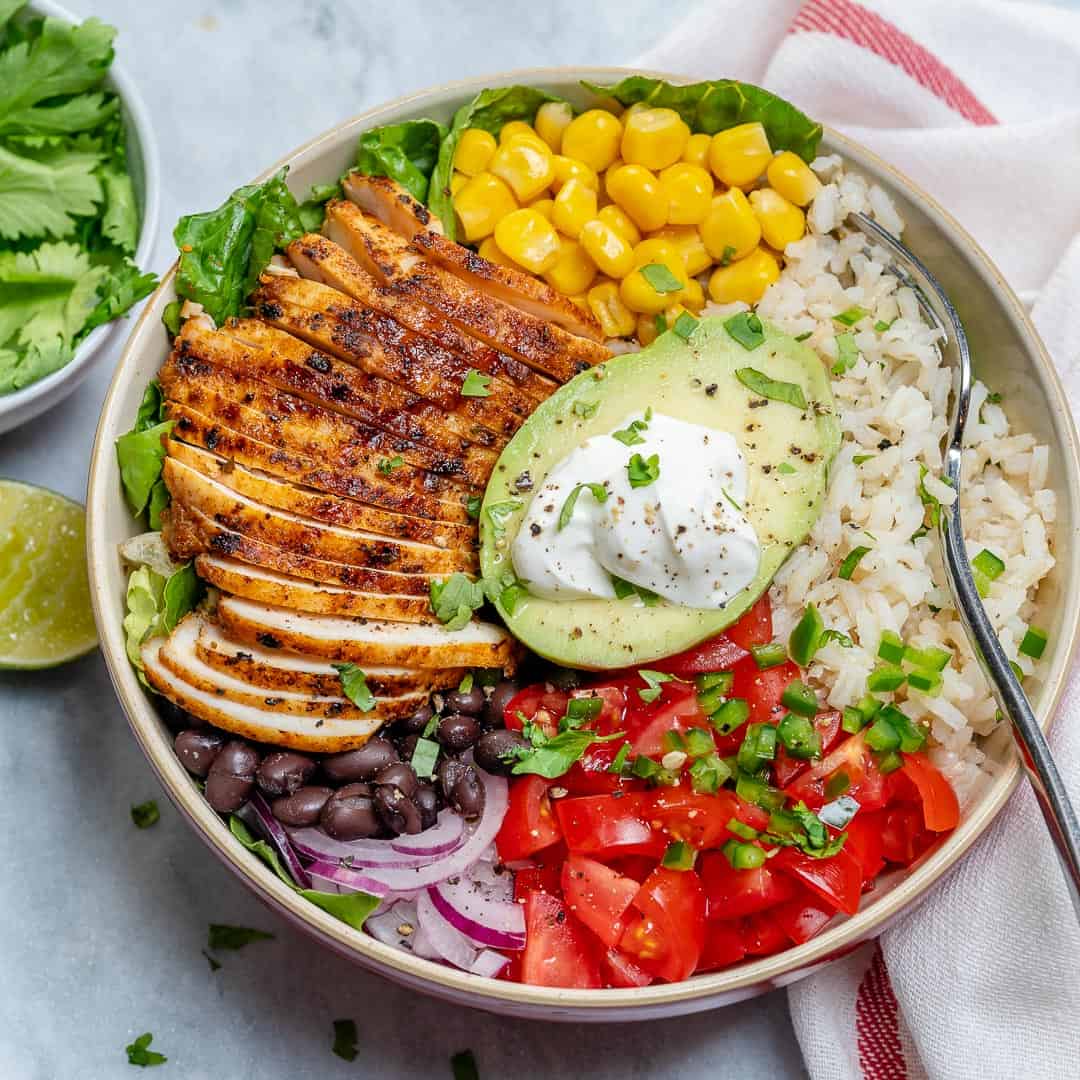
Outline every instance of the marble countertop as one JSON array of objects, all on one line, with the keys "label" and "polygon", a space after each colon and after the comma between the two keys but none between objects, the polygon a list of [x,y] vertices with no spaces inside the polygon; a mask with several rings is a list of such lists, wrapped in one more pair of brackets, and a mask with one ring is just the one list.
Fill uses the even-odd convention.
[{"label": "marble countertop", "polygon": [[[0,895],[0,938],[5,953],[0,991],[0,1076],[7,1078],[131,1077],[123,1047],[144,1030],[169,1060],[159,1077],[450,1077],[450,1054],[471,1047],[483,1078],[738,1077],[743,1080],[804,1075],[783,994],[680,1020],[623,1026],[559,1025],[505,1020],[407,993],[313,944],[259,904],[205,849],[168,802],[131,736],[98,654],[55,671],[25,675],[0,673],[0,773],[6,780],[0,807],[0,854],[9,882]],[[617,63],[637,53],[669,26],[673,8],[662,0],[620,0],[620,4],[459,0],[453,7],[413,1],[285,4],[254,0],[179,5],[161,0],[68,0],[80,15],[95,14],[121,28],[117,54],[142,91],[156,125],[163,169],[162,228],[153,268],[163,270],[171,259],[170,228],[181,213],[211,207],[283,153],[346,116],[406,91],[488,70],[538,65]],[[118,343],[73,396],[42,418],[0,438],[0,475],[18,477],[83,499],[89,451]],[[276,937],[223,956],[221,969],[212,973],[202,952],[211,921],[259,927]],[[333,1019],[354,1017],[359,1031],[359,1057],[350,1065],[331,1054]],[[161,805],[161,822],[145,832],[132,827],[128,807],[150,797]]]}]

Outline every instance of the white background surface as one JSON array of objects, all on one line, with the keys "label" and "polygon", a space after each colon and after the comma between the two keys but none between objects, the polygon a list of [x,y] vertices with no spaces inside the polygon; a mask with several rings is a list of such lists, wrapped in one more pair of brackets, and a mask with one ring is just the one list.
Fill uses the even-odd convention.
[{"label": "white background surface", "polygon": [[[585,1027],[503,1020],[406,993],[319,948],[267,911],[210,856],[168,803],[130,735],[98,654],[56,671],[23,676],[0,673],[0,863],[6,870],[0,904],[0,1078],[131,1078],[123,1047],[144,1030],[170,1061],[149,1076],[242,1080],[249,1077],[450,1077],[449,1055],[466,1047],[474,1050],[482,1078],[738,1077],[743,1080],[803,1075],[782,993],[719,1012],[646,1025]],[[187,5],[159,0],[67,0],[80,15],[96,14],[120,28],[118,56],[141,89],[156,125],[163,166],[162,229],[153,269],[163,271],[173,257],[168,233],[179,214],[211,207],[287,151],[345,117],[406,91],[482,72],[535,65],[620,63],[646,48],[681,11],[666,0],[460,3],[246,0]],[[0,438],[0,474],[36,482],[82,500],[93,432],[118,345],[73,396],[40,420]],[[210,921],[271,930],[277,938],[222,957],[222,969],[212,974],[202,954]],[[351,1066],[331,1054],[332,1020],[356,1019],[360,1053]],[[162,821],[147,832],[132,827],[128,807],[153,796],[162,808]]]}]

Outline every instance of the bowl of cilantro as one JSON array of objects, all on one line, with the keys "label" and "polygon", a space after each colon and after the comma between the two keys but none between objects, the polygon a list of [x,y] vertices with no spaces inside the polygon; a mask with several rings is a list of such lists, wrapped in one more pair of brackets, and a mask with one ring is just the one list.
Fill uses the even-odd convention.
[{"label": "bowl of cilantro", "polygon": [[65,398],[84,379],[118,327],[116,320],[156,287],[156,276],[142,271],[149,259],[157,229],[159,178],[157,149],[144,103],[128,77],[113,61],[115,29],[93,18],[81,22],[50,0],[0,0],[0,434],[26,422]]}]

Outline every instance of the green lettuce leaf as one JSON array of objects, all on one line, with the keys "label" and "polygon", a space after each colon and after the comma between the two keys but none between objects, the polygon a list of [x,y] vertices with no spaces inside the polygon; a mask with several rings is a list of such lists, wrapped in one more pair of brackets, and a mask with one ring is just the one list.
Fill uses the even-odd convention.
[{"label": "green lettuce leaf", "polygon": [[161,609],[166,579],[148,567],[143,566],[136,569],[129,575],[125,597],[126,613],[122,623],[125,634],[126,651],[130,662],[141,674],[144,669],[139,649],[141,645],[151,634],[152,629],[156,626]]},{"label": "green lettuce leaf", "polygon": [[438,159],[441,144],[447,133],[445,126],[431,119],[420,119],[372,129],[360,135],[357,156],[357,167],[367,175],[390,177],[404,187],[420,202],[427,202],[429,181]]},{"label": "green lettuce leaf", "polygon": [[180,251],[180,262],[176,286],[178,294],[202,305],[218,325],[237,314],[276,249],[285,246],[304,232],[296,200],[285,184],[286,168],[262,184],[238,188],[218,209],[181,218],[174,231],[174,239]]},{"label": "green lettuce leaf", "polygon": [[642,103],[655,107],[667,107],[679,112],[692,131],[712,134],[742,123],[760,121],[766,129],[772,150],[791,150],[809,163],[815,158],[823,128],[786,101],[757,86],[732,80],[718,80],[682,86],[643,76],[630,76],[609,86],[583,82],[585,88],[602,96],[613,97],[624,106]]},{"label": "green lettuce leaf", "polygon": [[[132,429],[116,440],[116,451],[123,489],[133,514],[137,517],[144,512],[155,497],[158,501],[157,517],[164,505],[160,491],[155,495],[155,489],[165,490],[161,475],[165,451],[162,440],[172,429],[173,422],[161,420],[163,403],[160,386],[154,380],[146,389]],[[157,528],[156,524],[151,519],[151,526]]]},{"label": "green lettuce leaf", "polygon": [[340,183],[313,185],[307,198],[298,206],[298,214],[303,229],[307,232],[316,232],[321,228],[325,217],[325,203],[332,198],[342,198],[342,189]]},{"label": "green lettuce leaf", "polygon": [[49,236],[62,239],[76,230],[76,217],[95,214],[104,197],[101,182],[96,172],[101,158],[96,154],[76,150],[50,149],[33,156],[16,154],[0,146],[0,237],[11,240]]},{"label": "green lettuce leaf", "polygon": [[505,123],[514,120],[532,121],[538,108],[546,102],[561,100],[543,91],[526,86],[512,86],[498,89],[485,89],[455,113],[449,132],[442,140],[436,165],[430,179],[427,207],[441,219],[446,235],[451,239],[456,239],[456,221],[449,188],[453,170],[453,159],[460,136],[466,128],[477,127],[496,135]]},{"label": "green lettuce leaf", "polygon": [[166,580],[162,595],[161,628],[164,633],[169,634],[188,613],[196,607],[205,593],[205,586],[202,580],[197,576],[193,562],[189,562],[177,570]]}]

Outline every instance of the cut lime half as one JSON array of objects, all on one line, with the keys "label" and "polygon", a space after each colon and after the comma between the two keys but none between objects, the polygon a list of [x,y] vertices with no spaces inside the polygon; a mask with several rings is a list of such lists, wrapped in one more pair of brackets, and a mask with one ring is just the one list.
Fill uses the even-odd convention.
[{"label": "cut lime half", "polygon": [[84,655],[97,645],[97,634],[91,610],[85,551],[85,514],[83,506],[51,491],[17,481],[0,479],[0,669],[36,669],[54,666]]}]

